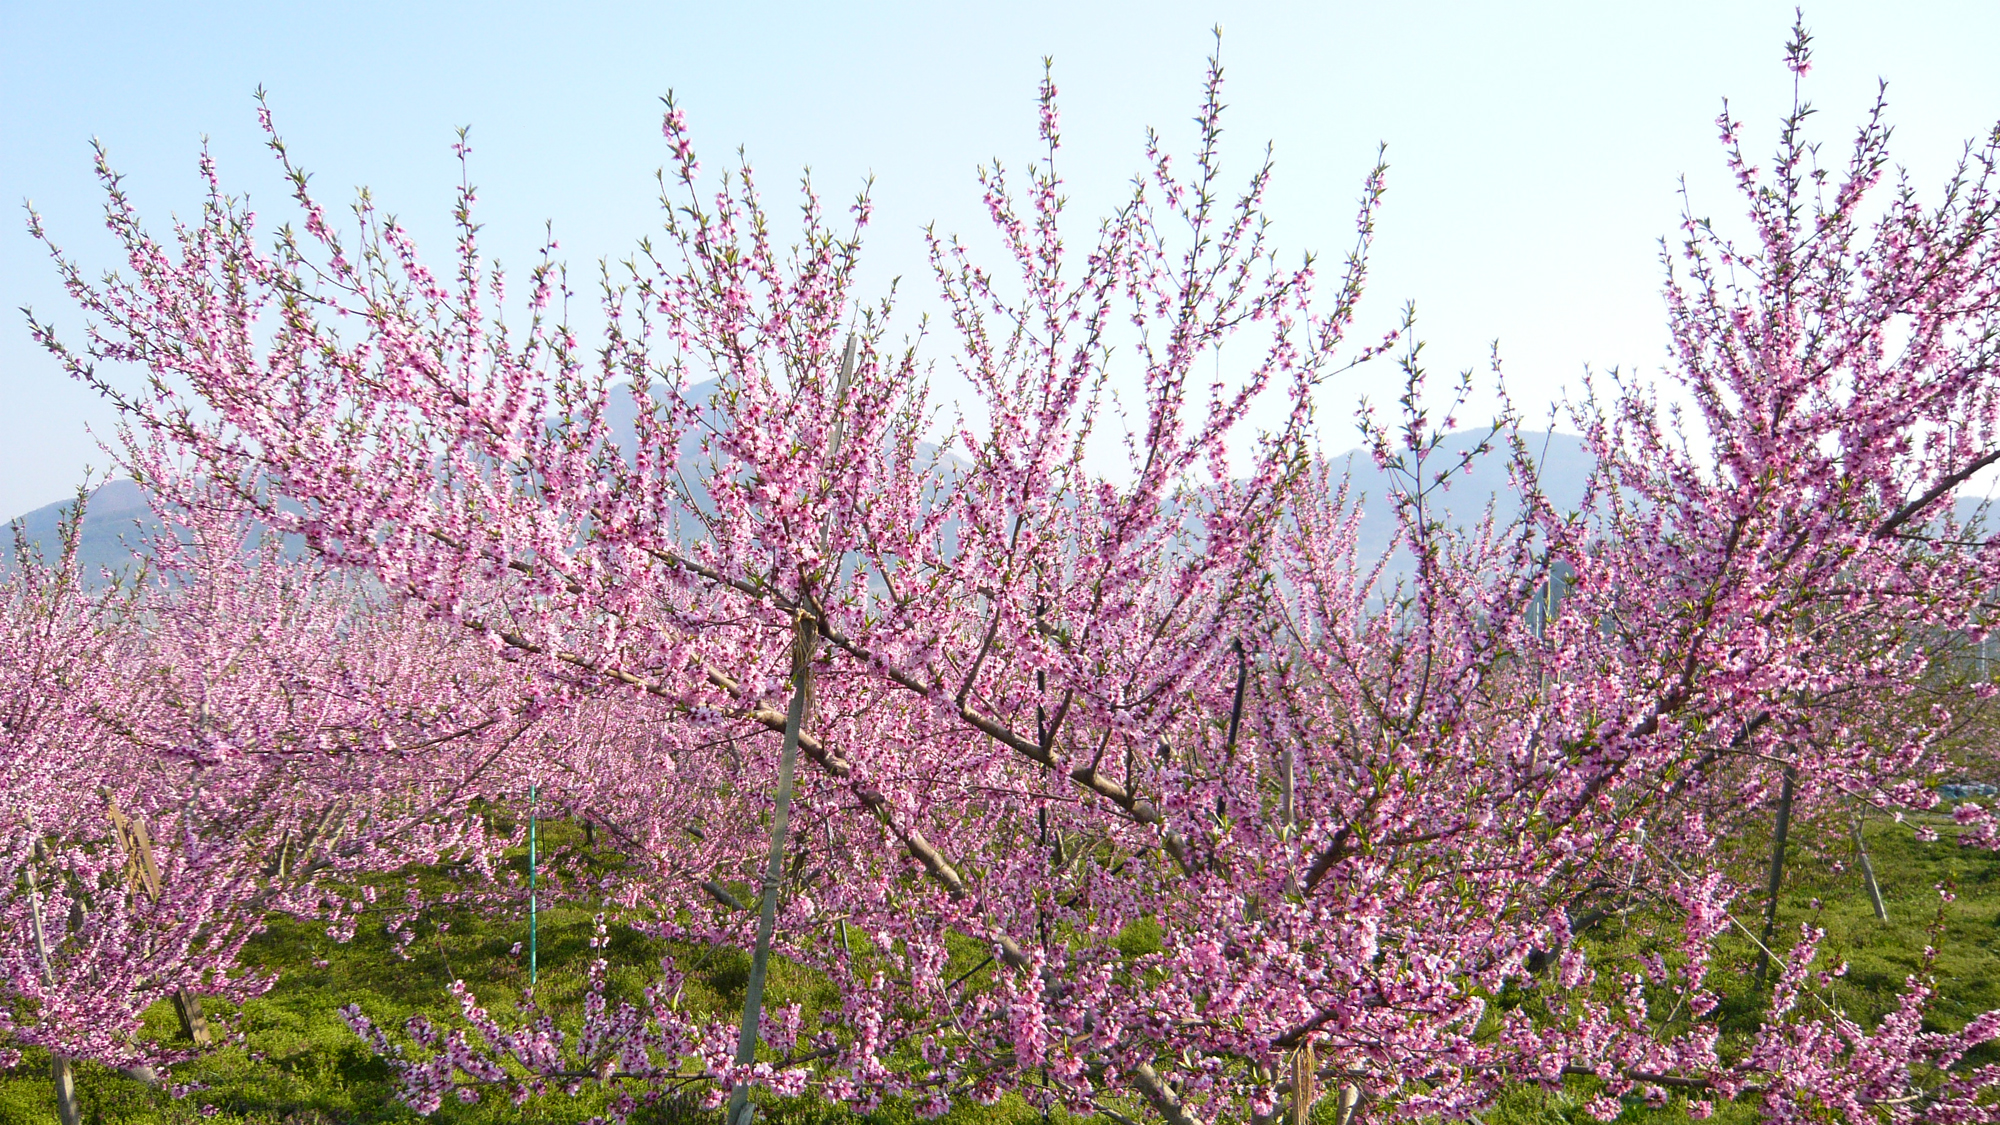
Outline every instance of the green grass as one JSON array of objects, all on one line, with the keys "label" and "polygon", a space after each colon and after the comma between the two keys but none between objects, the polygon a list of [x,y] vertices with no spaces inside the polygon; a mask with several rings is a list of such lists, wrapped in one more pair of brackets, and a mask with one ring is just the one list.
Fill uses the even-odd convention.
[{"label": "green grass", "polygon": [[[337,1008],[353,1002],[380,1025],[394,1028],[418,1013],[447,1023],[457,1011],[445,988],[455,976],[472,983],[482,1003],[497,1013],[510,1011],[526,980],[525,958],[510,951],[526,934],[526,919],[435,908],[424,913],[403,961],[377,920],[338,945],[318,926],[278,919],[247,950],[249,964],[282,974],[275,988],[236,1011],[210,1001],[210,1022],[240,1039],[176,1070],[175,1080],[204,1086],[179,1102],[99,1067],[80,1067],[79,1086],[87,1121],[133,1125],[212,1121],[229,1125],[356,1125],[420,1120],[396,1101],[389,1071],[348,1029]],[[1851,844],[1832,832],[1797,831],[1779,917],[1780,949],[1788,946],[1800,922],[1815,918],[1827,929],[1821,964],[1848,961],[1850,970],[1832,989],[1836,1001],[1869,1023],[1890,1007],[1908,975],[1916,971],[1940,906],[1937,883],[1954,884],[1958,899],[1944,908],[1935,974],[1941,994],[1928,1017],[1933,1029],[1955,1029],[1974,1014],[2000,1006],[2000,856],[1915,839],[1908,825],[1873,824],[1867,836],[1891,915],[1887,924],[1876,921],[1851,863]],[[586,984],[592,911],[559,903],[541,911],[539,997],[550,1011],[571,1008]],[[431,1120],[455,1125],[494,1122],[565,1123],[582,1121],[599,1109],[601,1094],[588,1083],[582,1096],[539,1099],[522,1108],[492,1097],[470,1107],[449,1101]],[[730,1012],[739,1009],[748,966],[745,955],[675,949],[677,963],[689,976],[682,1000],[697,1011]],[[1516,1088],[1484,1119],[1488,1125],[1585,1125],[1592,1082],[1581,1079],[1562,1092]],[[38,1125],[55,1119],[46,1055],[31,1051],[19,1067],[0,1073],[0,1125]],[[607,956],[613,995],[634,996],[654,977],[666,945],[614,925]],[[1726,944],[1722,990],[1747,1030],[1757,1009],[1748,974],[1754,948],[1745,940]],[[809,1012],[833,998],[824,982],[795,967],[774,961],[768,1002],[800,1002]],[[946,1119],[948,1125],[1027,1125],[1042,1115],[1016,1099],[990,1108],[963,1104]],[[803,1099],[768,1108],[781,1125],[828,1125],[853,1116]],[[1667,1125],[1688,1120],[1677,1102],[1657,1110],[1633,1104],[1623,1120],[1634,1125]],[[685,1105],[664,1105],[639,1121],[709,1123],[720,1118]],[[169,1038],[179,1033],[170,1006],[148,1012],[146,1034]],[[1614,920],[1591,936],[1602,953],[1617,953],[1626,943]],[[429,869],[414,875],[427,897],[453,888],[447,873]],[[869,1125],[908,1125],[915,1120],[906,1106],[889,1106],[871,1117]],[[1714,1120],[1725,1125],[1754,1120],[1753,1106],[1726,1106]],[[1761,922],[1761,901],[1741,901],[1737,916],[1753,926]],[[381,880],[383,904],[401,900],[403,878]],[[1140,927],[1120,939],[1138,950],[1158,937]],[[551,826],[550,848],[572,844],[562,826]],[[972,968],[978,953],[969,944],[954,959]]]},{"label": "green grass", "polygon": [[[1819,897],[1828,938],[1822,947],[1822,960],[1849,962],[1846,978],[1835,985],[1835,994],[1848,1010],[1870,1022],[1889,1008],[1909,975],[1918,971],[1931,926],[1942,918],[1933,973],[1940,991],[1926,1024],[1936,1030],[1958,1030],[1969,1018],[2000,1006],[2000,854],[1960,847],[1948,839],[1919,843],[1908,828],[1883,822],[1871,828],[1867,840],[1883,889],[1889,922],[1877,922],[1862,890],[1856,869],[1834,876],[1824,861],[1806,866],[1801,878],[1789,882],[1781,919],[1796,924],[1811,915],[1811,899]],[[1951,885],[1957,900],[1944,905],[1937,885]]]}]

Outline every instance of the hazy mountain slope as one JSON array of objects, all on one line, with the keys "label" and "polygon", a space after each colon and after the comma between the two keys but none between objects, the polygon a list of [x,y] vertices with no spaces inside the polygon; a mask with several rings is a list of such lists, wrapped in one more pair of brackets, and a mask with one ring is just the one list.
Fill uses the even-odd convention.
[{"label": "hazy mountain slope", "polygon": [[[161,529],[138,486],[130,480],[113,480],[94,490],[88,507],[79,552],[86,572],[94,576],[103,569],[120,570],[132,564],[133,550]],[[1462,526],[1478,521],[1491,503],[1496,519],[1503,524],[1519,515],[1509,480],[1507,447],[1497,442],[1492,449],[1472,461],[1465,472],[1455,475],[1449,489],[1433,495],[1447,520]],[[1375,465],[1366,450],[1354,450],[1334,458],[1349,473],[1351,498],[1363,509],[1360,543],[1361,559],[1369,563],[1387,549],[1396,528],[1390,496],[1398,481]],[[1592,460],[1577,435],[1528,431],[1521,436],[1541,467],[1543,487],[1558,506],[1568,509],[1579,504]],[[17,517],[30,543],[51,559],[58,549],[57,525],[60,515],[74,500],[62,500]],[[613,439],[628,451],[632,448],[634,407],[628,395],[615,394],[608,405]],[[1456,457],[1485,438],[1483,432],[1463,431],[1445,437],[1434,463],[1439,466],[1454,464]],[[691,432],[683,437],[678,455],[687,480],[699,493],[700,434]],[[1960,518],[1970,518],[1983,501],[1963,498],[1958,503]],[[945,472],[957,467],[955,460],[946,460]],[[696,503],[705,506],[706,495],[696,495]]]},{"label": "hazy mountain slope", "polygon": [[[140,487],[129,479],[117,479],[98,486],[90,495],[78,545],[79,560],[86,574],[94,578],[103,570],[122,571],[134,564],[134,552],[143,546],[147,538],[161,532],[161,524],[154,516]],[[75,502],[73,497],[37,508],[9,522],[20,525],[29,544],[39,551],[45,560],[54,561],[60,550],[58,523]],[[11,540],[7,545],[5,563],[12,563]]]},{"label": "hazy mountain slope", "polygon": [[[1476,523],[1493,504],[1496,521],[1503,526],[1520,514],[1509,477],[1509,454],[1505,442],[1495,441],[1487,452],[1474,458],[1463,472],[1453,473],[1447,489],[1432,493],[1431,502],[1439,506],[1446,521],[1463,527]],[[1408,489],[1413,482],[1378,468],[1367,450],[1355,450],[1339,456],[1333,463],[1345,466],[1350,486],[1350,502],[1358,504],[1363,511],[1359,540],[1359,558],[1369,564],[1386,550],[1397,528],[1391,496],[1397,488]],[[1578,436],[1563,433],[1523,432],[1522,437],[1541,470],[1543,488],[1558,507],[1570,510],[1581,503],[1585,483],[1593,462]],[[1457,463],[1458,458],[1487,438],[1484,431],[1461,431],[1446,436],[1429,462],[1427,476]]]}]

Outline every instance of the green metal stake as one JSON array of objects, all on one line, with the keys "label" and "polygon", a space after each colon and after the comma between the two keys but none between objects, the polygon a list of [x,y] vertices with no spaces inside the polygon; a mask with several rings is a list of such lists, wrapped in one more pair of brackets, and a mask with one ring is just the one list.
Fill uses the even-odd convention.
[{"label": "green metal stake", "polygon": [[529,869],[530,881],[530,907],[529,970],[531,987],[537,982],[537,941],[538,937],[537,896],[538,832],[536,810],[537,786],[531,784],[530,795]]}]

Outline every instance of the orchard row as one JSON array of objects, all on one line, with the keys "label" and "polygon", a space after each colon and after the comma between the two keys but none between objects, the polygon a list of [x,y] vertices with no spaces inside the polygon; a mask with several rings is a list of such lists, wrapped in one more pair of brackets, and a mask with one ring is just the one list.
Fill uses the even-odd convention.
[{"label": "orchard row", "polygon": [[[1892,179],[1879,112],[1834,163],[1806,139],[1802,102],[1761,167],[1720,122],[1748,218],[1736,240],[1692,216],[1668,253],[1669,409],[1645,382],[1600,378],[1569,417],[1595,461],[1580,508],[1557,507],[1510,415],[1478,450],[1508,460],[1520,515],[1462,528],[1441,516],[1440,494],[1467,465],[1406,336],[1350,342],[1385,174],[1368,175],[1344,261],[1280,261],[1264,220],[1269,164],[1232,180],[1220,168],[1221,69],[1212,66],[1189,159],[1148,146],[1149,173],[1080,246],[1063,208],[1055,88],[1042,88],[1042,161],[981,175],[1000,259],[933,237],[942,339],[897,340],[890,303],[855,289],[867,198],[833,214],[810,189],[788,245],[745,164],[705,178],[670,99],[664,232],[601,279],[603,333],[587,347],[567,322],[571,280],[550,254],[512,294],[480,255],[470,185],[458,197],[458,247],[440,273],[366,196],[336,220],[272,131],[300,221],[267,235],[206,162],[203,212],[156,238],[100,164],[122,268],[99,279],[53,252],[89,327],[38,341],[121,410],[120,465],[150,491],[169,530],[140,581],[94,595],[68,560],[11,569],[1,609],[0,749],[10,798],[0,816],[0,1034],[13,1044],[153,1075],[200,1049],[199,996],[242,1000],[272,983],[238,968],[243,941],[279,912],[352,933],[371,874],[442,861],[493,874],[462,906],[517,911],[522,890],[497,866],[526,810],[581,819],[626,862],[578,892],[662,938],[757,952],[744,1024],[680,1006],[673,962],[642,999],[594,990],[581,1011],[492,1016],[465,984],[459,1025],[353,1026],[394,1068],[413,1107],[611,1083],[621,1115],[657,1096],[808,1092],[861,1109],[905,1097],[925,1112],[1002,1097],[1176,1124],[1271,1120],[1331,1098],[1341,1119],[1464,1117],[1512,1085],[1598,1076],[1603,1120],[1630,1101],[1754,1099],[1772,1120],[1994,1121],[2000,1068],[1960,1060],[2000,1034],[2000,1011],[1947,1035],[1922,1030],[1931,981],[1913,975],[1896,1014],[1865,1028],[1829,1001],[1812,927],[1788,932],[1763,912],[1783,869],[1786,824],[1937,810],[1936,785],[1991,770],[1986,686],[1959,656],[1990,628],[2000,550],[1954,516],[1954,493],[2000,457],[2000,227],[1989,145],[1935,197]],[[1401,534],[1385,558],[1361,551],[1358,498],[1321,456],[1315,398],[1358,363],[1401,364],[1401,406],[1362,414]],[[1747,937],[1762,948],[1754,1030],[1728,1025],[1718,996],[1721,949]],[[766,955],[823,976],[839,1000],[817,1011],[759,1010]],[[927,358],[937,346],[979,401],[950,417],[930,398]],[[1968,846],[2000,847],[1991,810],[1961,800],[1947,829]],[[141,1038],[140,1013],[167,998],[189,1013],[186,1036]],[[1731,869],[1725,843],[1772,831],[1769,870]],[[1642,952],[1596,955],[1590,930],[1617,911]],[[990,954],[971,974],[947,968],[965,941]]]}]

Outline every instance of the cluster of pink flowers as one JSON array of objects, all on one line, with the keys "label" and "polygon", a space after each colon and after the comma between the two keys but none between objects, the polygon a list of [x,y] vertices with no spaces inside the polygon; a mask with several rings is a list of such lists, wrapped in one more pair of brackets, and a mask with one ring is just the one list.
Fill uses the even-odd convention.
[{"label": "cluster of pink flowers", "polygon": [[[0,758],[12,799],[0,824],[0,912],[15,940],[0,953],[0,985],[12,999],[6,1030],[11,1046],[44,1046],[62,1060],[90,1060],[156,1080],[159,1068],[230,1036],[201,1011],[201,996],[241,1002],[273,982],[239,966],[243,946],[274,913],[323,920],[331,937],[347,939],[368,903],[346,897],[355,875],[456,856],[485,871],[505,840],[493,838],[469,805],[515,776],[504,756],[543,719],[523,702],[526,679],[459,634],[364,593],[353,580],[292,559],[225,504],[181,510],[138,580],[94,592],[74,557],[82,503],[54,560],[19,549],[0,592],[0,692],[6,701]],[[166,997],[182,1004],[185,1038],[163,1041],[139,1035],[143,1011]]]},{"label": "cluster of pink flowers", "polygon": [[[1316,262],[1280,263],[1263,212],[1269,161],[1236,187],[1221,172],[1221,67],[1211,66],[1189,176],[1151,140],[1148,173],[1081,254],[1066,244],[1054,85],[1042,88],[1042,160],[980,177],[1006,259],[996,270],[954,239],[930,242],[959,372],[980,400],[935,441],[924,343],[893,345],[891,305],[855,293],[866,197],[841,229],[806,184],[797,241],[782,247],[746,164],[704,189],[680,110],[669,106],[666,232],[604,286],[605,334],[587,350],[560,317],[570,293],[550,248],[516,305],[480,255],[466,187],[452,275],[439,276],[366,197],[336,226],[272,133],[307,223],[268,240],[214,177],[202,216],[153,241],[107,168],[108,224],[127,249],[126,271],[97,282],[57,252],[72,297],[92,315],[80,345],[35,321],[40,342],[123,411],[123,464],[202,545],[127,633],[73,601],[48,644],[94,669],[114,643],[206,686],[74,675],[52,705],[99,718],[51,725],[87,742],[33,761],[147,760],[163,780],[120,799],[186,840],[171,862],[232,864],[200,907],[160,898],[158,926],[208,926],[152,987],[250,988],[227,965],[266,909],[302,909],[309,893],[263,870],[287,831],[328,871],[493,849],[461,804],[472,792],[539,798],[596,826],[636,863],[596,893],[660,936],[744,949],[756,923],[730,886],[758,885],[798,644],[812,673],[776,928],[779,954],[824,976],[839,1003],[764,1019],[764,1059],[737,1065],[729,1022],[684,1011],[672,963],[639,1003],[613,1001],[598,961],[577,1032],[538,1011],[505,1025],[461,989],[462,1027],[352,1025],[399,1070],[410,1105],[618,1084],[614,1115],[685,1090],[718,1102],[738,1082],[865,1107],[901,1095],[927,1115],[1008,1092],[1078,1112],[1147,1113],[1171,1125],[1273,1115],[1318,1093],[1376,1117],[1466,1116],[1513,1084],[1597,1075],[1604,1120],[1627,1103],[1755,1097],[1773,1118],[1995,1121],[2000,1071],[1958,1064],[2000,1031],[2000,1013],[1947,1036],[1920,1028],[1932,985],[1914,976],[1897,1013],[1868,1029],[1832,1003],[1812,930],[1772,951],[1774,992],[1754,1042],[1726,1042],[1719,1021],[1718,942],[1751,929],[1717,847],[1777,796],[1790,817],[1926,810],[1960,760],[1962,715],[1989,694],[1953,679],[1951,647],[1985,633],[2000,552],[1953,517],[1953,491],[2000,457],[2000,231],[1989,147],[1931,205],[1904,186],[1882,193],[1887,127],[1871,117],[1844,166],[1822,169],[1794,111],[1769,171],[1753,167],[1722,123],[1751,219],[1747,243],[1691,219],[1670,262],[1671,378],[1694,409],[1666,412],[1643,384],[1606,379],[1573,413],[1596,464],[1579,511],[1556,507],[1511,416],[1490,441],[1510,460],[1523,515],[1459,529],[1440,516],[1439,494],[1469,462],[1443,448],[1412,348],[1399,419],[1364,413],[1407,572],[1361,552],[1359,503],[1318,455],[1315,391],[1400,339],[1349,345],[1385,172],[1365,177],[1353,249],[1327,287]],[[79,1055],[130,1052],[133,1004],[71,1008],[16,946],[6,978],[41,1021],[5,1031]],[[77,841],[71,885],[105,883],[97,781],[79,770],[56,809],[9,829],[8,876],[28,863],[28,838]],[[1582,937],[1637,900],[1655,952],[1597,963]],[[243,521],[302,543],[312,564],[242,562]],[[1134,404],[1118,480],[1095,468],[1112,396]],[[180,819],[208,808],[263,820],[222,840]],[[1960,839],[1992,846],[1993,814],[1960,804]],[[1242,444],[1254,402],[1283,399],[1278,427]],[[850,334],[860,358],[851,384],[836,378]],[[953,959],[954,935],[991,955]]]}]

